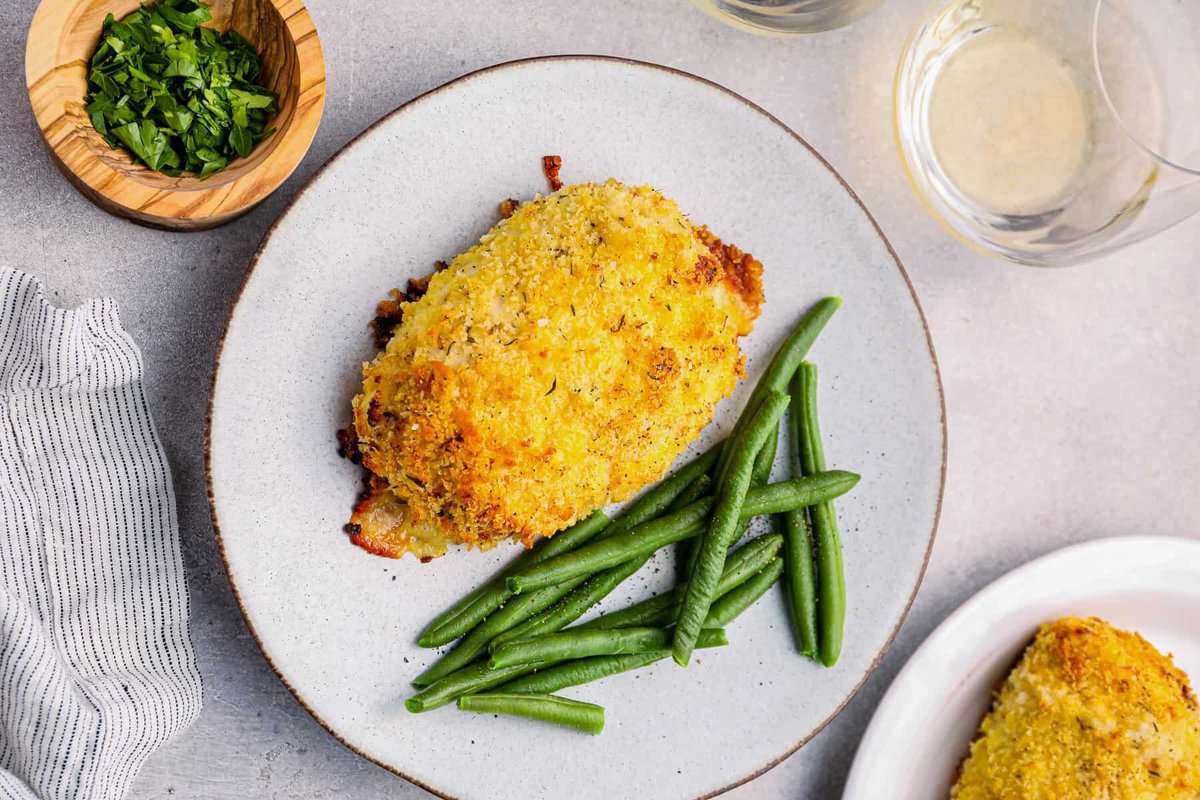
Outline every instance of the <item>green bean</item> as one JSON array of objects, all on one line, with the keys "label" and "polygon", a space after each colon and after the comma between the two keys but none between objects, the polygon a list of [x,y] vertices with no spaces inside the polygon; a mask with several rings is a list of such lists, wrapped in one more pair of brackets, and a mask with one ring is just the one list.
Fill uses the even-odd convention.
[{"label": "green bean", "polygon": [[776,457],[779,437],[777,427],[773,435],[769,435],[756,456],[751,476],[751,485],[758,486],[769,484]]},{"label": "green bean", "polygon": [[712,481],[709,475],[703,473],[693,481],[671,504],[667,509],[670,513],[677,511],[710,494],[712,485]]},{"label": "green bean", "polygon": [[[779,439],[778,430],[774,435],[770,435],[757,455],[751,477],[751,486],[756,487],[768,484],[775,463]],[[735,544],[743,538],[749,529],[752,519],[741,522],[738,532],[731,538],[731,543]],[[767,526],[769,530],[773,530],[772,517],[767,516]]]},{"label": "green bean", "polygon": [[[550,675],[552,664],[546,663],[490,670],[486,661],[473,663],[441,678],[405,702],[410,711],[418,712],[444,705],[460,695],[480,691],[506,681],[501,688],[507,691],[517,691],[516,679],[529,674]],[[717,596],[723,596],[760,571],[779,552],[783,538],[775,534],[756,538],[734,551],[727,562]],[[631,627],[639,624],[646,626],[666,623],[674,619],[675,592],[669,592],[623,610],[602,616],[571,630],[594,628]],[[716,646],[721,643],[709,637],[723,636],[722,632],[705,629],[702,633],[697,647]],[[661,604],[650,616],[632,617],[625,613],[655,604]],[[659,658],[669,654],[669,650],[662,650]],[[563,667],[581,662],[564,662]],[[544,688],[539,691],[555,691],[555,688]]]},{"label": "green bean", "polygon": [[730,553],[717,588],[717,596],[722,596],[736,588],[762,570],[773,558],[777,556],[783,545],[782,535],[774,533],[756,537]]},{"label": "green bean", "polygon": [[[640,569],[649,560],[649,556],[641,559],[635,559],[594,575],[552,606],[495,638],[491,645],[557,632],[576,620],[608,595],[625,580]],[[669,510],[678,510],[706,494],[711,482],[707,474],[700,474],[671,504]]]},{"label": "green bean", "polygon": [[485,650],[492,639],[551,605],[584,581],[585,576],[572,579],[515,597],[477,626],[452,649],[413,680],[412,684],[417,687],[429,685],[448,674],[470,663]]},{"label": "green bean", "polygon": [[505,714],[551,723],[571,728],[593,735],[601,734],[604,726],[604,710],[602,706],[550,695],[488,693],[460,697],[457,704],[460,710],[478,713]]},{"label": "green bean", "polygon": [[605,537],[619,535],[631,529],[661,516],[684,491],[699,477],[709,472],[719,457],[723,447],[723,442],[718,442],[703,453],[687,463],[670,476],[632,502],[604,534]]},{"label": "green bean", "polygon": [[497,646],[506,642],[554,633],[564,628],[583,614],[645,563],[647,559],[637,559],[601,572],[591,576],[553,606],[495,638],[492,644]]},{"label": "green bean", "polygon": [[550,693],[569,687],[588,683],[617,674],[650,665],[669,655],[670,650],[660,649],[639,653],[590,657],[570,661],[517,678],[498,687],[499,691],[521,694],[535,694]]},{"label": "green bean", "polygon": [[706,498],[713,493],[713,478],[706,473],[695,480],[681,493],[667,509],[668,512],[675,512],[681,509],[685,509],[697,500]]},{"label": "green bean", "polygon": [[789,615],[794,639],[799,652],[808,658],[817,658],[818,638],[815,567],[813,558],[812,535],[807,513],[803,508],[784,513],[785,545],[785,578],[784,585]]},{"label": "green bean", "polygon": [[649,557],[629,561],[591,576],[557,603],[521,625],[506,632],[494,640],[495,644],[554,633],[564,628],[584,614],[592,607],[613,591],[616,587],[645,564]]},{"label": "green bean", "polygon": [[687,665],[719,583],[732,537],[738,528],[750,482],[754,462],[767,437],[778,432],[778,422],[788,403],[787,395],[773,391],[766,394],[753,418],[729,446],[733,454],[724,480],[719,483],[711,522],[700,543],[700,552],[688,583],[675,628],[672,648],[674,660],[683,667]]},{"label": "green bean", "polygon": [[523,665],[496,670],[491,670],[485,662],[479,662],[449,674],[428,686],[405,701],[405,708],[412,713],[421,713],[444,705],[461,696],[484,690],[516,678],[533,672],[543,665]]},{"label": "green bean", "polygon": [[430,623],[420,637],[419,644],[424,647],[438,647],[463,636],[513,596],[504,583],[505,576],[576,548],[599,534],[606,536],[616,535],[660,515],[697,478],[710,470],[720,455],[722,444],[718,443],[684,465],[672,475],[634,501],[610,526],[608,517],[599,510],[584,520],[541,542],[531,550],[521,554],[503,573],[472,592]]},{"label": "green bean", "polygon": [[[779,436],[769,436],[756,457],[751,478],[751,486],[760,486],[768,484],[775,461]],[[695,564],[699,551],[698,542],[692,541],[689,546],[685,547],[686,555],[680,559],[680,565],[682,569],[679,576],[680,582],[686,582]],[[732,537],[732,542],[736,543],[744,537],[750,526],[752,520],[744,520],[739,527],[739,532]]]},{"label": "green bean", "polygon": [[[670,649],[663,648],[642,653],[598,656],[563,662],[515,679],[499,686],[498,691],[516,693],[551,693],[567,687],[584,684],[651,664],[670,656]],[[710,648],[728,645],[728,641],[722,629],[704,629],[697,642],[697,648]]]},{"label": "green bean", "polygon": [[[663,511],[687,504],[682,498],[694,498],[694,489],[698,483],[707,486],[707,472],[718,457],[722,444],[718,443],[683,467],[667,479],[637,500],[606,530],[597,538],[602,539],[619,534],[661,515]],[[554,605],[497,638],[500,642],[558,631],[583,614],[641,566],[643,562],[615,566],[610,570],[595,576],[583,585],[574,587],[572,591]]]},{"label": "green bean", "polygon": [[631,627],[658,627],[669,624],[674,620],[682,595],[678,585],[670,590],[637,603],[626,608],[600,615],[571,629],[573,630],[596,629],[611,629]]},{"label": "green bean", "polygon": [[[443,677],[406,700],[405,705],[410,712],[418,713],[440,707],[463,695],[470,694],[503,684],[533,673],[547,674],[553,662],[517,665],[493,670],[484,661],[470,664]],[[698,646],[713,647],[727,643],[724,632],[720,629],[703,632],[710,637]]]},{"label": "green bean", "polygon": [[828,470],[797,479],[790,479],[750,489],[743,505],[743,518],[780,513],[791,509],[811,506],[823,501],[839,497],[852,489],[861,478],[857,473],[840,470]]},{"label": "green bean", "polygon": [[[784,560],[785,566],[784,587],[794,640],[800,653],[810,659],[818,656],[818,632],[816,590],[816,578],[813,552],[812,531],[807,512],[802,508],[784,512]],[[803,373],[798,370],[792,381],[791,402],[788,418],[789,462],[792,476],[804,475],[801,454],[801,397],[797,386]]]},{"label": "green bean", "polygon": [[[663,626],[674,620],[687,584],[682,584],[675,587],[670,591],[645,600],[627,608],[602,615],[575,628],[576,630],[594,628],[607,629],[638,626]],[[761,570],[779,551],[783,544],[783,538],[778,534],[767,534],[751,540],[731,553],[726,563],[717,591],[718,599]]]},{"label": "green bean", "polygon": [[[693,540],[678,543],[679,545],[676,568],[677,576],[677,583],[685,583],[694,563],[694,558],[697,552]],[[705,490],[692,499],[695,500],[711,492]],[[711,488],[712,480],[711,476],[706,475],[708,488]]]},{"label": "green bean", "polygon": [[755,602],[774,585],[784,570],[783,560],[776,557],[760,572],[712,604],[704,624],[706,628],[721,628],[735,619]]},{"label": "green bean", "polygon": [[[841,547],[834,507],[831,502],[826,501],[814,505],[809,512],[817,547],[816,565],[818,597],[818,652],[820,661],[826,666],[833,666],[838,660],[842,648],[846,604],[844,570]],[[807,474],[815,474],[823,470],[825,462],[817,413],[817,370],[814,364],[805,361],[798,370],[792,389],[800,399],[800,452],[803,471]]]},{"label": "green bean", "polygon": [[[517,592],[531,591],[582,575],[588,575],[651,553],[670,544],[696,536],[703,532],[714,501],[711,497],[699,500],[678,511],[643,524],[622,534],[590,543],[579,549],[518,572],[507,579],[509,588]],[[751,489],[747,494],[742,509],[746,518],[808,506],[846,493],[858,482],[859,476],[850,472],[835,470],[799,479],[793,479]]]},{"label": "green bean", "polygon": [[574,630],[502,644],[493,650],[489,664],[493,669],[520,663],[542,663],[601,655],[614,655],[666,648],[671,636],[670,632],[662,628],[639,627],[609,630]]},{"label": "green bean", "polygon": [[702,524],[711,510],[712,498],[703,498],[677,511],[652,520],[623,533],[598,541],[578,550],[516,573],[507,579],[508,588],[519,593],[557,583],[576,575],[593,573],[651,553],[668,543],[694,535],[692,529]]},{"label": "green bean", "polygon": [[499,575],[473,591],[441,614],[426,626],[417,642],[423,647],[438,647],[463,636],[513,596],[505,587],[504,578],[509,574],[569,551],[583,544],[598,534],[609,525],[609,518],[600,510],[553,536],[538,543],[533,549],[524,551]]},{"label": "green bean", "polygon": [[423,647],[436,647],[446,643],[454,638],[440,639],[440,629],[447,628],[453,620],[462,616],[468,609],[481,600],[484,595],[493,590],[498,586],[503,590],[502,581],[496,578],[478,586],[430,621],[422,631],[418,640],[418,644]]},{"label": "green bean", "polygon": [[[766,441],[756,457],[751,477],[751,486],[756,487],[769,484],[776,458],[779,438],[777,430],[773,435],[769,435]],[[735,544],[744,537],[750,526],[750,521],[743,521],[740,526],[738,533],[730,540]],[[770,523],[771,517],[766,520]]]},{"label": "green bean", "polygon": [[[817,302],[799,321],[775,353],[767,368],[759,379],[727,439],[731,441],[741,433],[765,396],[772,391],[782,393],[786,391],[790,380],[813,343],[828,321],[843,303],[839,297],[827,297]],[[724,479],[732,453],[727,448],[718,460],[715,473],[719,484]]]}]

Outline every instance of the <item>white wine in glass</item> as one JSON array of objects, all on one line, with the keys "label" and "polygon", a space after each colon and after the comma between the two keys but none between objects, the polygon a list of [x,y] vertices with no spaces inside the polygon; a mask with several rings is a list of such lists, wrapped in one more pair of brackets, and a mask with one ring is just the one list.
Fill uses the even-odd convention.
[{"label": "white wine in glass", "polygon": [[936,217],[968,244],[1017,262],[1044,266],[1077,263],[1150,235],[1200,211],[1200,0],[960,0],[933,10],[915,29],[897,71],[895,102],[897,139],[914,188]]}]

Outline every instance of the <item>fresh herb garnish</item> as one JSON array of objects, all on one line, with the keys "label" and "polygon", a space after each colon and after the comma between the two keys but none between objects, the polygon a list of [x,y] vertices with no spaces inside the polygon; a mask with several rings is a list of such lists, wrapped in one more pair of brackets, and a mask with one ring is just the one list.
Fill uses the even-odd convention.
[{"label": "fresh herb garnish", "polygon": [[212,18],[207,6],[190,0],[165,0],[143,7],[116,21],[110,13],[103,23],[100,46],[92,58],[88,80],[88,112],[94,126],[110,146],[123,148],[151,169],[174,177],[188,170],[204,178],[226,167],[234,158],[247,156],[258,142],[271,133],[266,123],[277,110],[275,93],[253,82],[258,78],[261,64],[253,45],[234,31],[222,33],[200,26]]}]

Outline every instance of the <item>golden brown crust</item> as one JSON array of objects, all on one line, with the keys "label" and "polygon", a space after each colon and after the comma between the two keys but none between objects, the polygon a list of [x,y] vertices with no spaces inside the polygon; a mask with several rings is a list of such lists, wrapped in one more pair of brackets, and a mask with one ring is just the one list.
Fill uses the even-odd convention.
[{"label": "golden brown crust", "polygon": [[735,245],[723,243],[721,239],[710,231],[707,226],[703,225],[696,228],[696,235],[705,244],[720,266],[722,278],[744,302],[748,308],[753,308],[755,318],[763,300],[762,281],[763,265],[750,254],[744,252]]},{"label": "golden brown crust", "polygon": [[1006,681],[966,759],[950,796],[957,800],[1196,800],[1200,797],[1200,714],[1186,675],[1138,634],[1121,631],[1095,618],[1065,618],[1044,626]]},{"label": "golden brown crust", "polygon": [[747,254],[690,225],[672,202],[653,190],[614,183],[577,185],[523,204],[431,282],[418,300],[403,305],[403,321],[384,352],[364,370],[363,392],[353,403],[364,463],[407,505],[407,518],[443,528],[446,540],[485,547],[510,536],[528,543],[563,528],[600,505],[626,497],[661,476],[673,459],[709,421],[716,402],[731,391],[743,366],[737,338],[749,332],[761,302],[761,265]]},{"label": "golden brown crust", "polygon": [[436,261],[432,272],[424,277],[409,279],[405,291],[395,288],[390,290],[388,296],[377,304],[375,316],[369,324],[376,346],[380,349],[385,348],[395,329],[402,321],[404,304],[414,302],[424,295],[432,275],[448,267],[445,261]]}]

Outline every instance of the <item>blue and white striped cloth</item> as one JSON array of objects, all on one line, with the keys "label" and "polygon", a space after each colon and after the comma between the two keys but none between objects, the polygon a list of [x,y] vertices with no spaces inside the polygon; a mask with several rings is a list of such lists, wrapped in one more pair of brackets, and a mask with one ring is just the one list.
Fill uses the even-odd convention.
[{"label": "blue and white striped cloth", "polygon": [[144,397],[141,354],[119,323],[115,302],[102,298],[70,311],[51,307],[38,280],[20,272],[0,268],[0,798],[7,800],[117,800],[124,797],[146,757],[195,718],[201,706],[200,680],[188,631],[188,600],[182,567],[175,503],[169,469]]}]

